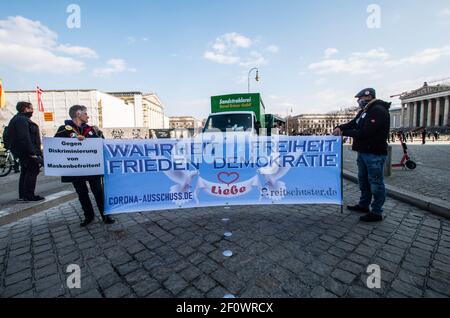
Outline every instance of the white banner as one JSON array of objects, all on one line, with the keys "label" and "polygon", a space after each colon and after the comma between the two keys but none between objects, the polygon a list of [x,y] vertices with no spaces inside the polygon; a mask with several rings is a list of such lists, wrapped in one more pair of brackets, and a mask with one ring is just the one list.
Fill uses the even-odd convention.
[{"label": "white banner", "polygon": [[173,139],[143,140],[104,140],[105,174],[105,213],[109,214],[216,206],[271,204],[342,204],[341,177],[341,138],[332,136],[289,137],[281,136],[274,138],[264,136],[249,140],[229,139],[225,142],[212,142],[208,139],[197,138],[180,141]]},{"label": "white banner", "polygon": [[99,138],[90,138],[80,141],[75,138],[51,138],[45,137],[43,139],[45,176],[79,176],[104,175],[103,143],[103,139]]},{"label": "white banner", "polygon": [[253,190],[253,187],[259,188],[260,186],[258,175],[248,180],[243,182],[235,183],[234,182],[239,179],[238,174],[234,172],[233,173],[221,172],[219,175],[219,181],[220,179],[220,174],[225,174],[229,178],[233,178],[233,174],[236,174],[236,178],[227,180],[230,182],[220,183],[210,182],[200,177],[199,177],[196,189],[195,190],[195,197],[197,201],[197,199],[199,190],[203,190],[209,195],[216,197],[223,198],[234,198],[248,194],[249,192]]}]

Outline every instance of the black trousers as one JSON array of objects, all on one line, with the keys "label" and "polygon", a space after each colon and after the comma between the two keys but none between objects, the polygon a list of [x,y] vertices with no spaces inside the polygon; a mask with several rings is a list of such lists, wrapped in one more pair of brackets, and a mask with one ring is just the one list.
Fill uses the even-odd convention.
[{"label": "black trousers", "polygon": [[86,180],[74,181],[72,182],[75,189],[78,195],[84,214],[85,218],[94,218],[94,210],[89,196],[89,192],[87,184],[88,183],[93,194],[98,208],[102,217],[104,216],[104,202],[102,180],[101,176],[94,178],[90,178],[87,182]]},{"label": "black trousers", "polygon": [[31,158],[23,157],[19,157],[19,161],[21,169],[19,183],[19,198],[26,199],[32,199],[35,195],[35,191],[37,179],[39,172],[39,165],[37,161]]}]

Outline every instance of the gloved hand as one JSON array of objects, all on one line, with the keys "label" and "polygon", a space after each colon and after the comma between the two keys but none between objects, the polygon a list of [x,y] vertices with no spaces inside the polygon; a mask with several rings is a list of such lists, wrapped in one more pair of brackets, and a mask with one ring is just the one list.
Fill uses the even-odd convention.
[{"label": "gloved hand", "polygon": [[36,158],[35,159],[39,166],[39,167],[43,167],[44,165],[44,161],[43,156],[36,156]]}]

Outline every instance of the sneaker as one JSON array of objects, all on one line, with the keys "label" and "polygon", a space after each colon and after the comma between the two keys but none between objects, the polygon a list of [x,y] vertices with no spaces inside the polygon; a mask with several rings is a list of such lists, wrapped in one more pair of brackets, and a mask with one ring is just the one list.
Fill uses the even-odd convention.
[{"label": "sneaker", "polygon": [[106,224],[114,224],[115,222],[115,220],[109,216],[105,216],[104,218],[103,216],[103,222]]},{"label": "sneaker", "polygon": [[360,217],[360,221],[365,222],[378,222],[383,221],[383,219],[382,215],[377,214],[373,213],[368,213],[365,215]]},{"label": "sneaker", "polygon": [[23,201],[26,202],[33,202],[45,200],[45,198],[40,196],[34,196],[30,198],[24,198]]},{"label": "sneaker", "polygon": [[366,208],[361,207],[359,204],[357,205],[351,206],[347,206],[347,209],[351,211],[354,211],[364,213],[370,213],[370,209],[366,207]]},{"label": "sneaker", "polygon": [[80,227],[85,227],[90,224],[93,220],[95,218],[86,218],[80,225]]}]

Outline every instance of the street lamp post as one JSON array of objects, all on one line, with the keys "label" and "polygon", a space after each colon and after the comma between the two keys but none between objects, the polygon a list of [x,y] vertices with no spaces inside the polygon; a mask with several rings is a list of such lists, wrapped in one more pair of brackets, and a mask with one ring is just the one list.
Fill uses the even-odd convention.
[{"label": "street lamp post", "polygon": [[256,75],[255,80],[258,81],[259,81],[259,72],[258,68],[254,67],[255,68],[250,69],[248,73],[248,93],[250,93],[250,76],[252,71],[256,70]]},{"label": "street lamp post", "polygon": [[292,114],[292,107],[291,107],[287,109],[286,125],[286,135],[289,136],[289,118]]}]

